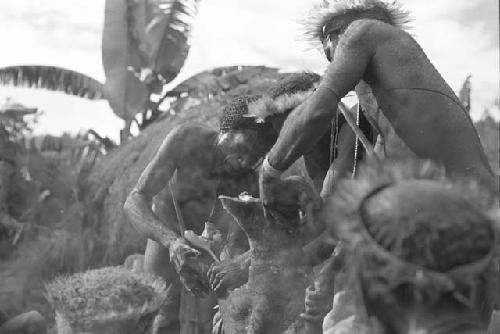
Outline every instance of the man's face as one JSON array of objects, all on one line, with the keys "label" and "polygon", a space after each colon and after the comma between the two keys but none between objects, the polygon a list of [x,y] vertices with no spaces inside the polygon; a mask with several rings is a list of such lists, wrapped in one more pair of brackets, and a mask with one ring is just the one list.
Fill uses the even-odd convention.
[{"label": "man's face", "polygon": [[257,132],[256,130],[251,130],[246,129],[242,130],[234,130],[222,132],[218,135],[217,141],[217,145],[222,152],[224,153],[225,157],[223,165],[223,170],[231,174],[240,174],[254,170],[258,166],[266,152],[263,148]]},{"label": "man's face", "polygon": [[331,62],[333,61],[335,51],[339,40],[338,36],[332,34],[328,34],[323,41],[323,50],[328,61]]}]

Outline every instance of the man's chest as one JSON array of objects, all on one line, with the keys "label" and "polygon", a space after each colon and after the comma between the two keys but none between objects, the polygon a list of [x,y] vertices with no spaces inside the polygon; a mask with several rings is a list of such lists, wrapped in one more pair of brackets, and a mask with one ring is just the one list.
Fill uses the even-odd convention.
[{"label": "man's chest", "polygon": [[200,171],[199,169],[186,168],[181,170],[177,170],[174,174],[170,182],[172,190],[170,194],[176,197],[176,201],[182,204],[190,202],[197,202],[201,203],[208,202],[213,202],[213,201],[217,194],[217,189],[221,180],[213,177],[204,171]]}]

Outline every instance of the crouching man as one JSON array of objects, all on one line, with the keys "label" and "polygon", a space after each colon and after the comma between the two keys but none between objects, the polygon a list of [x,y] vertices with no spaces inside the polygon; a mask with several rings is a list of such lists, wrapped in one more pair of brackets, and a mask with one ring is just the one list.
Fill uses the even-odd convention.
[{"label": "crouching man", "polygon": [[[167,136],[154,157],[144,170],[136,185],[127,198],[124,208],[129,219],[138,232],[148,238],[145,255],[144,271],[163,277],[171,285],[169,303],[163,307],[155,321],[156,333],[167,333],[172,334],[180,332],[180,309],[182,285],[194,295],[200,297],[209,293],[209,288],[206,273],[196,269],[200,267],[199,252],[190,246],[183,238],[181,230],[191,230],[198,234],[202,233],[206,220],[213,223],[230,238],[238,233],[228,232],[228,227],[237,225],[229,223],[230,218],[222,219],[223,211],[216,197],[221,194],[235,196],[244,189],[256,195],[257,178],[254,170],[270,146],[262,144],[266,134],[255,127],[239,132],[237,136],[224,135],[227,124],[236,115],[246,113],[247,106],[252,97],[240,97],[232,101],[224,110],[221,120],[221,135],[215,130],[200,124],[184,124],[173,129]],[[191,330],[182,329],[182,333],[208,333],[211,329],[215,298],[209,301],[194,301],[190,304],[199,309],[193,313],[198,317],[197,324],[189,324],[194,319],[187,319],[188,325],[195,328]],[[243,271],[236,271],[225,274],[221,284],[240,286],[246,279],[247,273]],[[183,293],[184,298],[190,298],[187,294]],[[238,243],[238,241],[231,240],[227,242]]]}]

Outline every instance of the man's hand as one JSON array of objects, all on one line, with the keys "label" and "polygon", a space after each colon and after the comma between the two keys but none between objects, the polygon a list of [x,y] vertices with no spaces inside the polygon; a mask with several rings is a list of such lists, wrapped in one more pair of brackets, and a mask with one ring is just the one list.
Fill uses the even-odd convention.
[{"label": "man's hand", "polygon": [[299,205],[299,194],[297,191],[295,179],[288,178],[282,181],[280,177],[281,172],[273,168],[266,157],[263,162],[259,177],[259,196],[263,205],[264,215],[267,220],[273,221],[278,223],[285,224],[297,214],[300,208]]},{"label": "man's hand", "polygon": [[265,168],[261,168],[259,176],[259,196],[263,205],[264,210],[264,214],[267,219],[272,218],[270,213],[267,209],[271,207],[276,204],[277,200],[277,192],[280,182],[281,181],[279,177],[274,176],[267,173]]},{"label": "man's hand", "polygon": [[228,291],[239,287],[246,283],[248,279],[248,267],[244,266],[238,259],[231,259],[225,261],[214,263],[211,266],[208,272],[209,283],[212,289],[218,296],[222,296]]},{"label": "man's hand", "polygon": [[209,291],[208,285],[206,280],[201,273],[201,267],[198,262],[198,257],[200,256],[200,252],[195,249],[190,247],[183,239],[176,239],[175,241],[171,242],[169,247],[170,261],[173,263],[176,270],[179,275],[181,281],[187,290],[196,296],[201,297],[208,293]]},{"label": "man's hand", "polygon": [[269,164],[267,161],[267,168],[265,163],[260,171],[259,180],[259,196],[262,202],[266,219],[285,224],[295,218],[300,209],[311,217],[313,211],[321,206],[321,199],[312,186],[307,183],[303,177],[297,176],[291,176],[282,180],[277,174],[277,172],[269,169]]},{"label": "man's hand", "polygon": [[329,259],[324,263],[315,283],[313,286],[309,286],[306,290],[305,305],[305,312],[301,314],[301,318],[305,319],[309,324],[321,324],[324,318],[331,309],[333,305],[334,289],[334,284],[335,278],[345,265],[345,258],[347,250],[344,243],[339,243]]}]

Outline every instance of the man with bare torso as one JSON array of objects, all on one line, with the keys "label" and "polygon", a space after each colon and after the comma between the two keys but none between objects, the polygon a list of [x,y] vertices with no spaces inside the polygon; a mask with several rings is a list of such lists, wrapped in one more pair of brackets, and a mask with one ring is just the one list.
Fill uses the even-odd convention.
[{"label": "man with bare torso", "polygon": [[[148,238],[144,263],[145,271],[161,276],[172,286],[170,293],[173,297],[168,304],[164,306],[156,320],[156,333],[180,333],[179,312],[180,305],[181,283],[194,295],[201,296],[209,292],[208,283],[205,274],[195,270],[199,253],[184,240],[178,225],[178,219],[184,220],[185,228],[201,235],[206,220],[214,223],[218,229],[228,235],[229,242],[237,244],[242,242],[230,238],[234,235],[242,235],[228,230],[231,226],[237,226],[220,217],[224,215],[217,197],[220,193],[234,196],[245,190],[255,194],[257,182],[256,174],[254,170],[269,147],[261,140],[267,136],[255,128],[240,131],[236,134],[226,134],[223,125],[235,114],[246,112],[247,105],[252,97],[242,97],[234,100],[225,108],[221,122],[221,134],[212,129],[200,124],[184,124],[173,129],[165,139],[155,156],[141,175],[135,187],[129,195],[124,207],[131,222],[138,231]],[[198,313],[208,313],[195,332],[210,332],[213,301]],[[228,274],[218,284],[241,285],[241,280],[247,280],[243,271],[235,271]]]},{"label": "man with bare torso", "polygon": [[403,28],[408,21],[408,14],[395,2],[388,3],[380,0],[338,0],[330,3],[326,1],[310,16],[308,30],[315,42],[320,42],[330,63],[317,90],[287,117],[276,143],[264,160],[259,179],[260,196],[267,216],[273,215],[275,210],[266,210],[277,207],[280,176],[292,163],[315,147],[334,122],[340,100],[350,91],[356,90],[362,110],[384,141],[386,158],[405,159],[413,156],[432,160],[444,166],[448,177],[475,178],[494,191],[498,191],[498,180],[494,177],[470,118],[450,87],[431,63],[419,45]]},{"label": "man with bare torso", "polygon": [[261,170],[260,195],[266,207],[274,202],[272,186],[281,172],[285,170],[299,157],[310,150],[328,129],[341,98],[359,84],[369,88],[370,92],[363,92],[357,89],[358,94],[371,94],[394,132],[415,156],[442,164],[450,177],[471,177],[479,179],[482,183],[498,189],[498,182],[493,175],[471,120],[452,90],[429,60],[416,41],[403,28],[408,21],[408,14],[395,2],[387,3],[380,0],[364,0],[360,1],[345,0],[326,3],[311,17],[310,35],[323,45],[325,54],[330,63],[321,83],[316,92],[287,118],[276,144],[269,153]]}]

